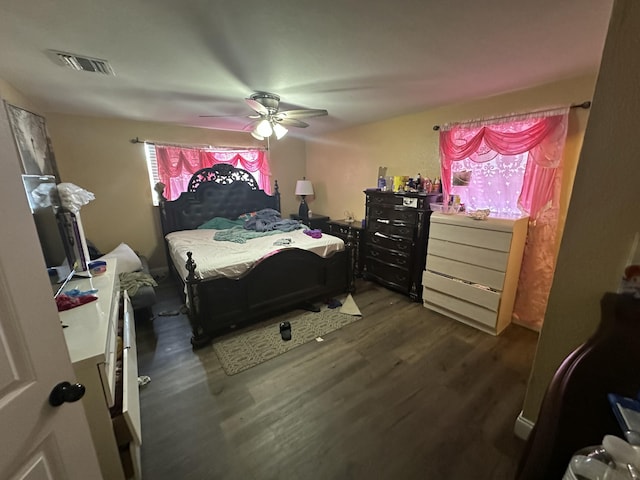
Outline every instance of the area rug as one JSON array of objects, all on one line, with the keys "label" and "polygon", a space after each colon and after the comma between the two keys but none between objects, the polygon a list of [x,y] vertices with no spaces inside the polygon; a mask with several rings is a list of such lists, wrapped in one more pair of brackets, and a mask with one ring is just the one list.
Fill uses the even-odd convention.
[{"label": "area rug", "polygon": [[[311,312],[303,310],[295,310],[213,340],[213,347],[226,374],[233,375],[260,364],[310,341],[322,341],[322,336],[341,328],[360,319],[361,315],[350,294],[345,298],[340,299],[341,303],[349,308],[345,309],[348,313],[343,313],[341,307],[331,309],[326,305],[321,305],[321,312]],[[280,323],[286,321],[291,323],[291,340],[285,342],[281,336],[279,328]]]}]

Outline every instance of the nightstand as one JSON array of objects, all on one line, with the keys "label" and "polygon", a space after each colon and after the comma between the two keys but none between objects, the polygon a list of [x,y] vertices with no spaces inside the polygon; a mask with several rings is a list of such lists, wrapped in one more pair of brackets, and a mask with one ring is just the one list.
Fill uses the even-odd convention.
[{"label": "nightstand", "polygon": [[[318,229],[324,232],[327,232],[327,224],[331,217],[312,213],[309,218],[309,224],[308,226],[312,229]],[[302,218],[297,214],[291,214],[290,219],[302,221]]]},{"label": "nightstand", "polygon": [[365,239],[364,230],[360,221],[348,223],[343,219],[341,220],[330,220],[328,223],[328,234],[341,238],[346,242],[349,229],[351,227],[353,239],[354,273],[356,277],[361,277],[364,264],[364,256],[365,250],[364,243]]}]

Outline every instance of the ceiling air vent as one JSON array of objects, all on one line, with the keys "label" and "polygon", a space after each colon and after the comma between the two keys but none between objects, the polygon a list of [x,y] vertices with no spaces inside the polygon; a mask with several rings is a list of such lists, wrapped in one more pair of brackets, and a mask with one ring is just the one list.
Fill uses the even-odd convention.
[{"label": "ceiling air vent", "polygon": [[108,75],[115,75],[114,71],[107,61],[95,58],[87,57],[65,52],[55,51],[49,51],[57,63],[68,68],[79,71],[83,71],[97,73]]}]

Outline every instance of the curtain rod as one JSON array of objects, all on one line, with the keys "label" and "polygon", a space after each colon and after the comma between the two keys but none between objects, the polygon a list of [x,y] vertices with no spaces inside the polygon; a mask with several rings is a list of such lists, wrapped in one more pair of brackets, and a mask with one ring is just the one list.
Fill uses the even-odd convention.
[{"label": "curtain rod", "polygon": [[263,150],[267,151],[268,148],[260,146],[243,146],[239,145],[233,146],[225,146],[219,145],[213,146],[209,144],[186,144],[172,143],[160,142],[148,140],[140,140],[138,136],[129,141],[134,144],[142,143],[146,143],[152,145],[194,148],[226,149],[233,150],[244,149]]},{"label": "curtain rod", "polygon": [[[527,115],[545,112],[548,109],[536,111],[520,114],[511,114],[492,118],[491,120],[508,119],[506,118],[514,117],[522,115]],[[573,104],[568,107],[572,109],[575,108],[579,108],[588,109],[591,105],[591,101],[585,101],[578,104]],[[434,125],[433,128],[434,131],[437,131],[441,128],[440,125]]]}]

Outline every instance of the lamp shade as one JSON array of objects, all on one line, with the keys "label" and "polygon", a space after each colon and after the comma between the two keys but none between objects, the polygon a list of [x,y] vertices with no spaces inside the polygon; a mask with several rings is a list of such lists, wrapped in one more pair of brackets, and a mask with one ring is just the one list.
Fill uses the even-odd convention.
[{"label": "lamp shade", "polygon": [[276,136],[278,140],[285,136],[289,130],[285,128],[285,127],[278,123],[274,123],[273,126],[273,131]]},{"label": "lamp shade", "polygon": [[295,194],[304,196],[307,195],[313,195],[314,193],[311,181],[307,180],[298,180],[296,184]]},{"label": "lamp shade", "polygon": [[273,131],[272,127],[270,123],[267,119],[262,119],[258,124],[255,129],[255,133],[263,137],[268,137],[272,135]]}]

